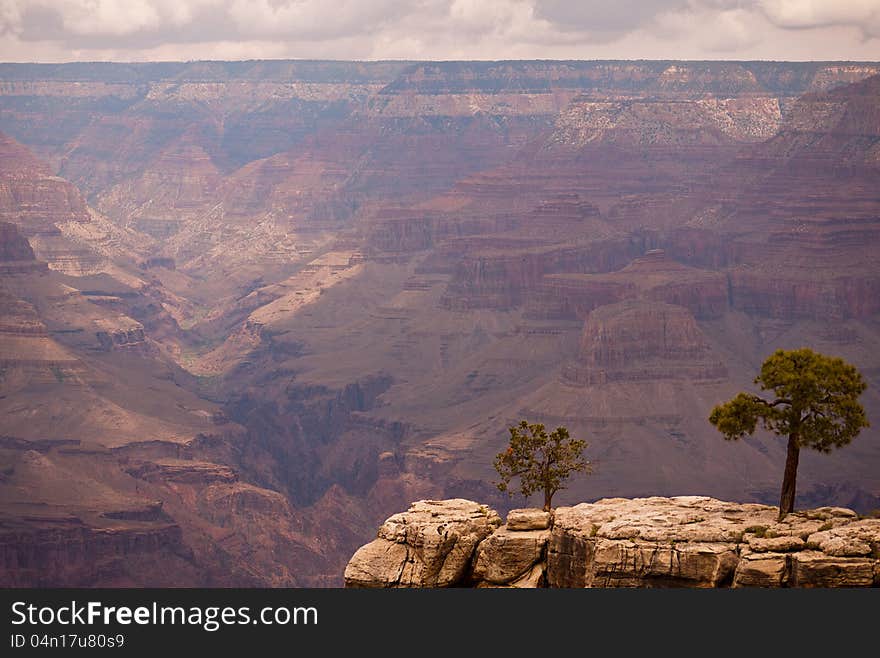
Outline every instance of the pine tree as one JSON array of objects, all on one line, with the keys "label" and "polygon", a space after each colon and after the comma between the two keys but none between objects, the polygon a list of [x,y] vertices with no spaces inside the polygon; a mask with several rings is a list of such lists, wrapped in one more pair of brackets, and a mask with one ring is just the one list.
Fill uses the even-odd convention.
[{"label": "pine tree", "polygon": [[736,440],[754,433],[759,421],[766,430],[788,438],[787,455],[779,504],[780,518],[793,511],[796,491],[796,480],[800,448],[809,448],[825,453],[848,444],[869,424],[858,398],[867,386],[858,370],[841,359],[826,356],[804,348],[790,351],[778,350],[767,358],[754,382],[764,391],[772,391],[772,399],[742,392],[729,401],[714,408],[708,420],[729,440]]},{"label": "pine tree", "polygon": [[591,472],[591,464],[581,457],[588,444],[584,441],[571,438],[566,427],[558,427],[548,435],[543,424],[530,424],[524,420],[517,426],[509,427],[510,441],[508,448],[496,456],[494,465],[502,480],[497,485],[500,490],[512,494],[510,483],[513,478],[519,478],[519,492],[527,497],[536,492],[544,491],[544,511],[551,511],[552,496],[559,490],[565,488],[564,483],[575,472]]}]

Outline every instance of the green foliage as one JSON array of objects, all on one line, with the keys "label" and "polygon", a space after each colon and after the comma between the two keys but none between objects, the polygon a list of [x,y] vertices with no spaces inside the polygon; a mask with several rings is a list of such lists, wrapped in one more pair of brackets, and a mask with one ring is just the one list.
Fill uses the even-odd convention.
[{"label": "green foliage", "polygon": [[771,391],[775,399],[767,400],[758,395],[740,393],[731,400],[714,408],[708,420],[730,441],[753,434],[759,422],[766,429],[780,436],[797,436],[798,447],[808,447],[824,453],[847,444],[865,427],[869,426],[863,407],[858,401],[858,397],[866,388],[866,384],[856,368],[839,358],[825,356],[805,348],[791,351],[778,350],[763,363],[760,373],[754,381],[764,391]]},{"label": "green foliage", "polygon": [[575,472],[591,472],[590,463],[581,457],[588,444],[584,441],[571,438],[566,427],[558,427],[548,435],[543,424],[530,424],[524,420],[517,425],[509,428],[510,440],[508,448],[495,457],[494,466],[502,479],[497,485],[499,489],[512,495],[511,482],[514,478],[519,478],[519,492],[527,497],[538,491],[543,491],[545,495],[544,508],[549,511],[553,494],[564,487],[565,481]]},{"label": "green foliage", "polygon": [[788,439],[786,460],[779,506],[780,520],[794,508],[799,450],[806,447],[825,453],[849,443],[869,424],[863,408],[858,399],[867,386],[857,369],[839,358],[829,357],[803,348],[789,351],[779,350],[766,359],[754,381],[762,391],[772,391],[773,400],[743,392],[712,410],[709,420],[727,440],[736,440],[755,432],[759,422],[767,430]]}]

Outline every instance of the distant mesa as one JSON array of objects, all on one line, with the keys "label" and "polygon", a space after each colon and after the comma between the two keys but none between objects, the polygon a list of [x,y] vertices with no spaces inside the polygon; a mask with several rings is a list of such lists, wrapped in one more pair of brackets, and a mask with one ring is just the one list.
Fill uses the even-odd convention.
[{"label": "distant mesa", "polygon": [[563,381],[577,385],[598,385],[615,381],[640,381],[662,379],[723,379],[727,374],[725,366],[713,353],[705,336],[688,310],[681,306],[645,300],[627,300],[601,307],[591,312],[585,324],[577,360],[563,369]]},{"label": "distant mesa", "polygon": [[171,257],[160,257],[151,257],[141,262],[138,266],[142,269],[149,269],[160,268],[170,270],[175,270],[176,266],[175,259]]}]

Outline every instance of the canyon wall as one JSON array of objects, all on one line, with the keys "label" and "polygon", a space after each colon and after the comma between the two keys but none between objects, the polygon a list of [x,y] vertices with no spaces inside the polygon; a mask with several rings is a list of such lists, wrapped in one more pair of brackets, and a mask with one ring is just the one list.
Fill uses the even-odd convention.
[{"label": "canyon wall", "polygon": [[[600,62],[202,62],[153,64],[0,65],[0,202],[0,505],[5,583],[258,586],[339,585],[347,559],[404,500],[450,498],[482,499],[504,514],[510,503],[492,488],[492,459],[507,441],[506,428],[524,418],[566,427],[589,442],[597,471],[560,494],[561,502],[688,493],[773,503],[785,446],[766,435],[725,443],[705,421],[712,406],[749,386],[763,358],[777,348],[811,347],[855,362],[870,383],[863,400],[871,418],[880,410],[877,243],[878,65],[874,63]],[[572,583],[651,582],[690,576],[616,571],[616,559],[688,561],[691,551],[668,551],[662,541],[616,545],[615,529],[564,530],[565,514],[548,527],[530,512],[498,531],[494,514],[466,509],[467,541],[451,553],[469,555],[475,583],[545,583],[560,561],[583,562]],[[880,505],[877,430],[873,427],[839,454],[803,457],[801,507],[842,506],[865,512]],[[876,560],[809,546],[810,524],[795,531],[805,547],[758,551],[760,536],[717,534],[693,550],[714,570],[699,583],[746,584],[747,552],[772,553],[765,566],[787,584],[806,582],[806,560],[838,570],[837,560]],[[411,583],[430,572],[453,583],[460,567],[416,560],[419,547],[393,540]],[[72,565],[68,571],[39,569],[53,555]],[[826,511],[820,525],[852,518]],[[407,535],[399,523],[387,537]]]}]

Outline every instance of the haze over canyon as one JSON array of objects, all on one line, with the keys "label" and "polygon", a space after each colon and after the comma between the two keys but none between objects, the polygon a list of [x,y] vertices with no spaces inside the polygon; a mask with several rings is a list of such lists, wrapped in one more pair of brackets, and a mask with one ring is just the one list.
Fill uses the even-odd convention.
[{"label": "haze over canyon", "polygon": [[519,418],[565,427],[586,441],[595,472],[556,495],[560,505],[609,497],[701,495],[745,502],[776,503],[786,444],[768,435],[727,443],[706,420],[712,406],[749,387],[763,359],[776,349],[808,346],[856,364],[869,385],[862,399],[875,426],[832,455],[802,454],[799,504],[848,506],[864,513],[880,506],[880,63],[623,61],[373,62],[280,60],[239,62],[0,64],[0,584],[8,586],[341,586],[346,562],[386,518],[422,498],[472,498],[504,512],[527,502],[498,493],[491,462]]}]

